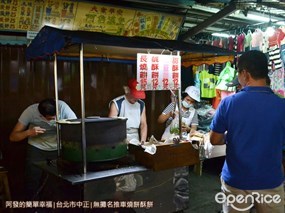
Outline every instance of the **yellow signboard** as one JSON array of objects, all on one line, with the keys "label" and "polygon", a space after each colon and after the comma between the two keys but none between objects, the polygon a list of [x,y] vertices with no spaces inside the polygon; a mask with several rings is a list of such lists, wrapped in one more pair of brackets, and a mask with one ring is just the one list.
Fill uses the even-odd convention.
[{"label": "yellow signboard", "polygon": [[62,29],[75,30],[103,32],[123,36],[139,36],[173,40],[177,38],[183,19],[183,17],[156,12],[145,11],[89,2],[80,2],[73,0],[2,0],[0,3],[0,30],[33,31],[38,31],[45,25],[47,25]]},{"label": "yellow signboard", "polygon": [[182,21],[182,17],[173,16],[164,14],[151,12],[141,11],[137,11],[133,21],[131,27],[128,31],[128,36],[135,36],[135,35],[139,36],[155,38],[168,39],[176,39],[180,29]]},{"label": "yellow signboard", "polygon": [[130,27],[132,23],[135,16],[135,10],[132,10],[103,5],[92,4],[88,3],[79,3],[78,8],[81,9],[77,11],[77,15],[75,18],[74,25],[74,29],[101,32],[105,32],[117,35],[124,35],[124,30]]}]

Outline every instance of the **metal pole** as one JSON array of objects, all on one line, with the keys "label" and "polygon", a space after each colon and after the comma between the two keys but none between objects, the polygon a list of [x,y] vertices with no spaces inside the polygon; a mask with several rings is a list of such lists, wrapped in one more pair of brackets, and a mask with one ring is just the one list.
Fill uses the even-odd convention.
[{"label": "metal pole", "polygon": [[58,152],[58,158],[60,155],[61,145],[59,137],[59,125],[57,121],[59,120],[59,113],[58,96],[58,83],[57,78],[58,80],[57,75],[57,55],[55,52],[54,57],[54,84],[55,94],[56,110],[56,136]]},{"label": "metal pole", "polygon": [[81,43],[80,54],[80,81],[81,99],[81,122],[82,130],[81,128],[82,136],[82,153],[83,169],[83,173],[85,174],[87,170],[86,153],[86,139],[85,122],[85,105],[84,88],[84,78],[83,61],[83,43]]},{"label": "metal pole", "polygon": [[[181,108],[182,110],[181,105],[181,85],[178,89],[178,107],[179,111],[178,109],[179,117],[179,135],[181,141],[182,139],[182,121]],[[177,56],[180,56],[180,51],[177,51]],[[180,73],[180,86],[181,84],[181,71]]]},{"label": "metal pole", "polygon": [[179,136],[182,141],[182,122],[181,107],[181,88],[179,88],[178,91],[178,104],[179,112],[178,110],[179,114]]}]

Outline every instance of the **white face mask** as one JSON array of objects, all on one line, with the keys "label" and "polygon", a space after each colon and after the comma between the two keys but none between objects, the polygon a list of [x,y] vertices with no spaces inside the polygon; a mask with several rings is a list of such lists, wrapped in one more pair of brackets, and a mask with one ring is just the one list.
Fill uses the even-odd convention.
[{"label": "white face mask", "polygon": [[186,107],[184,108],[189,109],[191,107],[193,107],[193,104],[189,104],[187,101],[183,100],[182,103],[183,107]]}]

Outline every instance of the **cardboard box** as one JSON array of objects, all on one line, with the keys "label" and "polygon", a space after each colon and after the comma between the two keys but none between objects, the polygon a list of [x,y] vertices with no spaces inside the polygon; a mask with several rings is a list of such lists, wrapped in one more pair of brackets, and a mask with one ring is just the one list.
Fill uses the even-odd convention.
[{"label": "cardboard box", "polygon": [[143,151],[145,150],[140,146],[129,144],[129,153],[133,154],[135,158],[136,162],[141,164],[148,168],[152,169],[156,171],[192,165],[199,164],[199,151],[193,148],[191,143],[187,142],[182,142],[177,145],[171,144],[161,144],[157,145],[157,152],[153,155]]}]

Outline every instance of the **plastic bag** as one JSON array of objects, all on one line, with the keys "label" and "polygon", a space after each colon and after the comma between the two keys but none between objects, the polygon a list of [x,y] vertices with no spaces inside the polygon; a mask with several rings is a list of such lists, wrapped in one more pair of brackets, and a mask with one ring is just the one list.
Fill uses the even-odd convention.
[{"label": "plastic bag", "polygon": [[175,135],[179,135],[179,116],[176,112],[175,115],[175,117],[172,121],[170,125],[170,133]]},{"label": "plastic bag", "polygon": [[121,191],[128,192],[135,191],[137,183],[136,182],[136,178],[135,180],[134,174],[126,174],[128,175],[123,175],[115,177],[114,180],[116,184],[116,191]]}]

